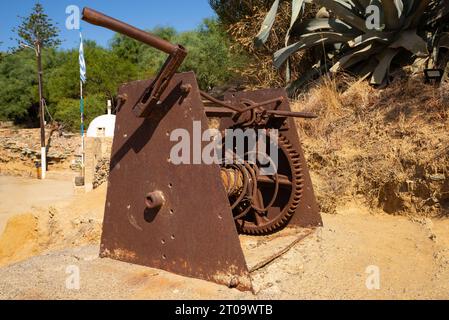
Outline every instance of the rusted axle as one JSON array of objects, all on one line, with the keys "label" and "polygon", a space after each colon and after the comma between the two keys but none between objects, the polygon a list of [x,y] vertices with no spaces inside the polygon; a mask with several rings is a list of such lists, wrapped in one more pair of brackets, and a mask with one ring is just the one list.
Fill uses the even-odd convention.
[{"label": "rusted axle", "polygon": [[84,8],[83,13],[83,20],[92,24],[103,27],[127,36],[136,40],[144,43],[168,54],[173,54],[179,47],[156,36],[113,18],[103,14],[99,12],[89,8]]}]

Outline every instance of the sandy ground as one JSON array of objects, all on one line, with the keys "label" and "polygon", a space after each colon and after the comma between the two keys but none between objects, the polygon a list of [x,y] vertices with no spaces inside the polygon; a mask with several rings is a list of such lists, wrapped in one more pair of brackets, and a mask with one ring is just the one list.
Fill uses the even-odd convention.
[{"label": "sandy ground", "polygon": [[[98,245],[84,246],[47,253],[0,269],[0,299],[7,299],[449,299],[449,220],[414,219],[380,214],[373,215],[359,206],[351,204],[338,210],[338,215],[324,215],[325,227],[317,231],[294,247],[286,254],[266,267],[252,274],[256,294],[242,292],[199,280],[178,276],[159,270],[98,258]],[[80,289],[66,289],[66,282],[72,280],[73,270],[79,269]],[[366,284],[374,268],[378,270],[379,289],[368,289]]]},{"label": "sandy ground", "polygon": [[0,235],[3,231],[7,221],[13,215],[33,210],[33,208],[40,207],[47,207],[53,204],[73,198],[73,189],[71,177],[69,174],[64,175],[60,174],[58,175],[52,174],[51,178],[43,181],[36,179],[8,176],[0,176]]}]

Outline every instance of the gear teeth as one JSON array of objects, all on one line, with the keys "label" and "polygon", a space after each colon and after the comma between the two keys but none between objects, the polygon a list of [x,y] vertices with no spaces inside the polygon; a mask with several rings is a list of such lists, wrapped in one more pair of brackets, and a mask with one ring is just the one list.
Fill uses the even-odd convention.
[{"label": "gear teeth", "polygon": [[293,146],[286,136],[279,135],[279,148],[284,150],[289,159],[291,167],[291,171],[293,176],[294,186],[289,202],[281,215],[277,221],[273,221],[272,223],[260,228],[252,228],[246,227],[242,224],[238,224],[238,228],[242,233],[255,236],[260,236],[272,233],[284,227],[295,213],[303,198],[304,178],[301,156]]}]

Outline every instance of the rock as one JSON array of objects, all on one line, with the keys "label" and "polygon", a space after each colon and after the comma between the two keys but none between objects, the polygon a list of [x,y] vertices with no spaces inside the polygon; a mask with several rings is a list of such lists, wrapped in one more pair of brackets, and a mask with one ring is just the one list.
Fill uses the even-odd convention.
[{"label": "rock", "polygon": [[96,166],[95,170],[95,174],[94,178],[93,187],[95,189],[102,185],[103,183],[107,182],[109,174],[110,165],[110,161],[108,158],[104,158],[99,160]]}]

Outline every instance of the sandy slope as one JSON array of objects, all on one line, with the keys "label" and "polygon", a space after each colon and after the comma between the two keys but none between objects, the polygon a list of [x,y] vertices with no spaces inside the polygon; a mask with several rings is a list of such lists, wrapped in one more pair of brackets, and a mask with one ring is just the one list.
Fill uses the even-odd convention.
[{"label": "sandy slope", "polygon": [[[97,245],[67,249],[35,257],[0,269],[0,299],[24,298],[29,299],[53,298],[60,299],[126,299],[130,298],[149,299],[209,299],[213,298],[234,299],[356,299],[386,299],[449,298],[449,220],[419,220],[378,214],[372,215],[359,206],[352,204],[338,210],[338,215],[324,215],[325,227],[319,230],[272,264],[252,275],[257,294],[244,293],[207,282],[178,276],[162,271],[99,258]],[[80,268],[81,284],[80,290],[67,290],[64,285],[68,276],[66,267],[74,264]],[[365,272],[370,264],[380,267],[380,290],[368,290],[365,284],[368,276]],[[90,198],[90,206],[96,202]]]},{"label": "sandy slope", "polygon": [[73,195],[73,189],[71,177],[63,179],[48,179],[43,181],[35,179],[9,176],[0,176],[0,234],[3,232],[8,218],[14,215],[28,211],[32,211],[33,207],[46,207],[52,204],[72,199]]},{"label": "sandy slope", "polygon": [[[32,183],[34,192],[31,201],[40,205],[33,206],[22,214],[15,214],[8,221],[4,231],[0,236],[0,266],[20,261],[38,254],[51,250],[56,250],[94,243],[98,243],[100,237],[106,190],[105,185],[90,194],[73,195],[73,190],[70,181],[70,196],[66,196],[64,189],[54,181],[47,180],[43,182]],[[9,186],[5,186],[0,194],[1,198],[16,197],[17,201],[11,201],[10,212],[16,212],[15,205],[19,208],[23,207],[19,195],[9,193]],[[39,196],[39,190],[44,186],[47,192],[52,192],[52,199]],[[26,180],[24,184],[25,190],[30,181]]]}]

